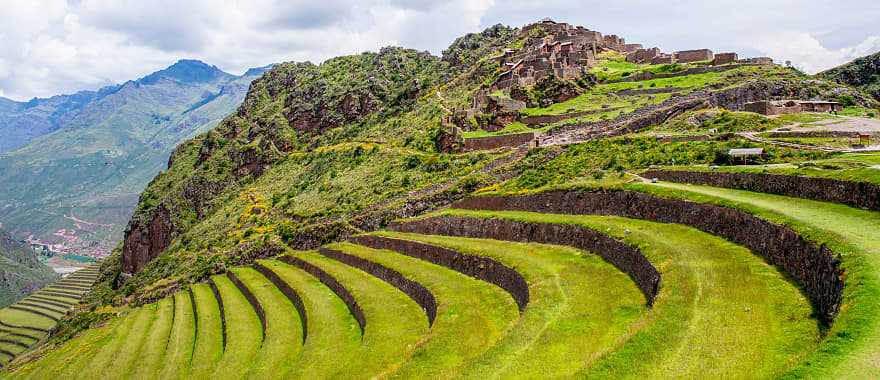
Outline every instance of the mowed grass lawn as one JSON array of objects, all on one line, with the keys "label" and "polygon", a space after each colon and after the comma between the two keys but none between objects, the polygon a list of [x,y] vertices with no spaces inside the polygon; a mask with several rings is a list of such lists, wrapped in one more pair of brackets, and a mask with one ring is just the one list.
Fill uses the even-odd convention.
[{"label": "mowed grass lawn", "polygon": [[618,340],[645,310],[645,299],[631,280],[624,274],[597,257],[571,248],[537,244],[529,244],[465,238],[390,232],[381,232],[377,235],[428,243],[453,249],[462,253],[490,257],[518,271],[529,283],[530,301],[520,318],[503,339],[491,349],[479,357],[462,372],[463,378],[564,378],[573,376],[606,351],[612,350]]},{"label": "mowed grass lawn", "polygon": [[787,224],[810,239],[828,244],[834,252],[842,257],[847,274],[842,310],[828,333],[828,338],[809,359],[809,363],[793,373],[793,377],[808,376],[822,378],[880,378],[880,213],[852,208],[844,205],[738,190],[681,184],[660,183],[634,186],[638,190],[649,191],[707,202],[733,202],[734,206],[744,207],[769,220]]},{"label": "mowed grass lawn", "polygon": [[301,297],[307,316],[307,337],[298,361],[287,377],[310,379],[328,378],[335,374],[356,355],[361,343],[360,328],[342,300],[316,278],[295,267],[276,260],[258,260],[256,265],[262,265],[274,273]]},{"label": "mowed grass lawn", "polygon": [[587,377],[628,378],[762,378],[777,376],[794,366],[814,348],[819,333],[817,322],[810,316],[812,311],[809,302],[781,273],[745,248],[688,227],[615,217],[582,215],[561,215],[519,212],[449,210],[440,214],[477,217],[495,217],[530,222],[575,224],[603,232],[640,247],[646,256],[662,273],[661,290],[653,308],[619,337],[618,347],[605,353],[580,374]]},{"label": "mowed grass lawn", "polygon": [[295,256],[324,270],[350,291],[362,309],[366,318],[366,324],[361,345],[347,362],[338,362],[338,372],[331,377],[340,378],[368,378],[388,376],[393,373],[407,360],[421,340],[428,332],[428,321],[424,310],[401,291],[389,284],[362,271],[323,256],[315,252],[297,252]]},{"label": "mowed grass lawn", "polygon": [[347,243],[328,245],[332,249],[363,258],[395,270],[411,280],[418,282],[434,294],[437,304],[437,315],[429,333],[412,356],[393,376],[400,378],[433,378],[457,376],[465,365],[499,341],[519,317],[517,305],[508,293],[495,285],[472,278],[442,266],[387,250],[378,250]]}]

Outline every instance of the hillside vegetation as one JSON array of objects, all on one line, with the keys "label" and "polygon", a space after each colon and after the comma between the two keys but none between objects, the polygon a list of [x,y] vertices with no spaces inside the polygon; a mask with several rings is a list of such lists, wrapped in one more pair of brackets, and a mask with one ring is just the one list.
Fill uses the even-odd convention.
[{"label": "hillside vegetation", "polygon": [[857,87],[869,93],[880,101],[880,52],[874,54],[859,58],[851,62],[823,72],[818,76]]},{"label": "hillside vegetation", "polygon": [[30,246],[17,240],[6,231],[0,230],[0,307],[4,307],[20,299],[30,293],[57,279],[58,275],[52,271],[52,269],[40,262],[33,250]]},{"label": "hillside vegetation", "polygon": [[[121,246],[95,271],[98,281],[75,316],[60,320],[58,338],[10,363],[4,374],[12,378],[104,377],[112,365],[118,378],[813,378],[879,377],[880,271],[876,259],[880,190],[876,185],[878,154],[819,150],[754,138],[760,134],[831,117],[804,113],[774,117],[742,112],[744,102],[769,98],[832,99],[848,93],[866,117],[878,104],[858,89],[775,65],[742,63],[716,66],[705,62],[670,65],[629,64],[618,51],[604,52],[577,83],[547,77],[533,86],[486,92],[504,70],[497,58],[504,50],[540,45],[544,30],[495,27],[457,39],[442,56],[396,47],[314,63],[280,63],[252,83],[241,106],[215,128],[178,145],[164,170],[143,191]],[[470,134],[492,137],[514,130],[540,132],[540,138],[507,148],[449,153]],[[523,95],[528,106],[509,114],[487,114],[489,108],[469,109],[481,96],[503,102]],[[497,131],[486,121],[500,115],[516,121]],[[736,148],[762,148],[759,155],[738,157]]]}]

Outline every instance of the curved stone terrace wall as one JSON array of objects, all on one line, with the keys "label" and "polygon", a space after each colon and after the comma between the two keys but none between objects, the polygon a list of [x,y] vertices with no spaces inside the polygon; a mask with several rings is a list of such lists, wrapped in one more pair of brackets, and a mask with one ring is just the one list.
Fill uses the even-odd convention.
[{"label": "curved stone terrace wall", "polygon": [[769,263],[780,267],[801,286],[806,295],[810,298],[819,317],[824,323],[830,323],[838,312],[842,298],[843,284],[843,271],[838,260],[829,249],[806,240],[790,228],[772,223],[745,212],[731,208],[689,201],[663,198],[640,192],[620,190],[597,190],[593,191],[556,191],[539,194],[513,197],[493,196],[469,198],[452,206],[457,208],[481,210],[514,210],[549,213],[613,215],[669,223],[688,225],[708,233],[720,236],[746,247],[760,255]]},{"label": "curved stone terrace wall", "polygon": [[475,255],[464,254],[454,250],[415,241],[368,235],[363,235],[350,238],[352,242],[375,249],[384,249],[393,251],[451,269],[468,276],[496,285],[508,292],[517,304],[520,311],[524,310],[530,300],[530,295],[527,282],[520,274],[513,269],[491,258]]},{"label": "curved stone terrace wall", "polygon": [[697,184],[775,194],[821,201],[840,203],[864,209],[880,210],[880,186],[865,182],[845,181],[827,178],[773,174],[759,173],[742,173],[710,172],[675,170],[651,170],[641,174],[646,178],[656,178],[660,180],[671,182]]},{"label": "curved stone terrace wall", "polygon": [[514,147],[534,143],[536,136],[537,135],[533,132],[503,135],[474,138],[465,138],[462,150],[463,152],[467,152],[481,150],[488,150],[506,147]]},{"label": "curved stone terrace wall", "polygon": [[256,313],[261,323],[261,331],[262,335],[261,346],[265,342],[266,336],[267,321],[264,309],[257,298],[245,284],[231,271],[227,271],[227,276],[230,280],[239,290],[247,300]]},{"label": "curved stone terrace wall", "polygon": [[367,322],[363,311],[350,291],[341,284],[331,275],[322,269],[297,257],[289,256],[282,256],[278,259],[290,265],[295,266],[315,277],[342,299],[357,322],[361,330],[361,336],[363,336]]},{"label": "curved stone terrace wall", "polygon": [[303,302],[301,297],[287,282],[282,279],[273,271],[267,267],[257,262],[252,267],[259,272],[277,287],[291,302],[297,310],[299,314],[303,334],[302,339],[304,345],[308,335],[308,316]]},{"label": "curved stone terrace wall", "polygon": [[602,233],[580,226],[561,224],[519,222],[503,219],[442,216],[416,220],[393,225],[389,227],[396,231],[511,241],[540,243],[570,246],[593,252],[630,276],[645,296],[648,306],[652,306],[659,290],[661,276],[659,272],[637,248],[616,240]]},{"label": "curved stone terrace wall", "polygon": [[378,263],[353,255],[337,250],[324,248],[320,248],[319,253],[326,257],[336,260],[345,264],[364,271],[382,280],[400,290],[418,304],[420,305],[425,312],[429,322],[429,326],[432,326],[436,316],[437,308],[436,299],[432,292],[419,283],[408,278],[399,272]]}]

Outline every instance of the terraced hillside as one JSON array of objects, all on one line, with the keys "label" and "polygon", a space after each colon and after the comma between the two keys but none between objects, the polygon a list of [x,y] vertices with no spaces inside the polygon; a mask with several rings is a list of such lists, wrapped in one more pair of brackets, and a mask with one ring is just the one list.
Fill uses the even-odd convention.
[{"label": "terraced hillside", "polygon": [[0,309],[0,364],[4,365],[22,353],[37,345],[51,334],[60,320],[71,311],[73,307],[79,303],[84,294],[88,292],[98,277],[98,271],[97,266],[91,266],[77,271],[31,294],[15,303],[4,308]]},{"label": "terraced hillside", "polygon": [[[291,63],[278,65],[253,84],[241,109],[214,130],[180,146],[165,171],[144,192],[121,249],[101,264],[102,276],[80,316],[114,315],[71,332],[10,363],[2,374],[14,378],[106,377],[109,366],[118,378],[873,378],[878,374],[880,267],[876,265],[880,155],[855,155],[763,143],[741,136],[810,122],[817,115],[799,114],[770,118],[740,110],[745,101],[778,96],[812,98],[859,91],[771,65],[628,65],[619,52],[600,55],[592,73],[598,83],[581,82],[581,94],[552,104],[537,102],[516,116],[535,122],[549,144],[453,154],[442,152],[448,122],[502,71],[492,53],[541,38],[514,29],[498,27],[459,40],[440,58],[401,48],[332,59],[319,65]],[[878,105],[862,94],[848,111],[865,116]],[[763,148],[760,157],[733,157],[734,148]],[[508,131],[468,130],[502,136]]]}]

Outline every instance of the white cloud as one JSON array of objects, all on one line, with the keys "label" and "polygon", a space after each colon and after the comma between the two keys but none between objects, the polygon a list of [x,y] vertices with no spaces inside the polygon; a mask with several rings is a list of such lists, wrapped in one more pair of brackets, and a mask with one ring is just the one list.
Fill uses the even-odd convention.
[{"label": "white cloud", "polygon": [[880,36],[869,36],[861,42],[853,46],[834,49],[830,49],[822,45],[820,41],[809,33],[801,32],[788,32],[764,36],[755,41],[756,48],[765,54],[774,58],[779,62],[791,61],[794,66],[808,73],[816,73],[850,61],[859,57],[880,51]]},{"label": "white cloud", "polygon": [[[516,26],[548,16],[605,32],[619,34],[631,41],[672,50],[707,47],[717,50],[734,50],[750,55],[762,50],[777,58],[787,57],[811,71],[879,47],[876,37],[868,38],[880,14],[874,0],[855,0],[839,3],[812,1],[719,0],[715,1],[675,0],[669,2],[574,0],[548,0],[541,2],[526,0],[267,0],[0,0],[0,87],[6,95],[18,100],[90,89],[143,76],[183,58],[199,59],[236,74],[252,67],[290,60],[319,62],[334,56],[399,45],[440,53],[455,37],[499,23]],[[794,48],[790,42],[794,41],[803,46]]]}]

